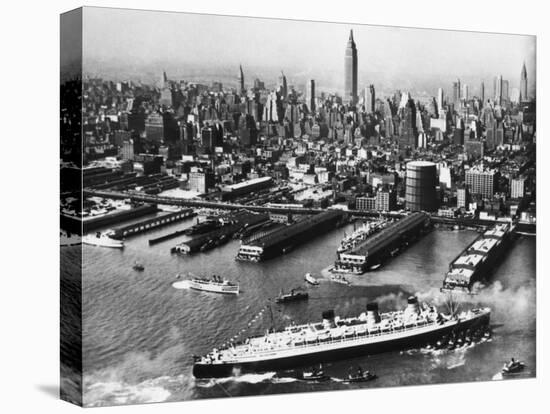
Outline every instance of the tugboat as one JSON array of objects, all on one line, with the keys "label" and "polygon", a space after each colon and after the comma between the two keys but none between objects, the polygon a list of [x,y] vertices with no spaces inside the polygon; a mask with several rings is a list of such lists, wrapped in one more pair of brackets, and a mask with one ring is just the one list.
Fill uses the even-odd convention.
[{"label": "tugboat", "polygon": [[299,375],[299,379],[301,379],[305,381],[325,381],[330,379],[330,377],[326,375],[325,374],[322,366],[320,363],[319,368],[312,367],[309,371],[305,371],[303,372]]},{"label": "tugboat", "polygon": [[360,367],[358,367],[355,373],[350,372],[348,375],[348,378],[343,381],[345,383],[354,383],[365,382],[373,380],[377,378],[377,376],[369,371],[365,371]]},{"label": "tugboat", "polygon": [[513,358],[511,358],[511,360],[503,366],[501,373],[502,373],[503,377],[508,377],[521,372],[525,369],[525,364],[521,361],[517,361]]},{"label": "tugboat", "polygon": [[319,281],[310,274],[312,273],[306,273],[304,277],[305,281],[310,284],[313,285],[319,285]]},{"label": "tugboat", "polygon": [[350,285],[350,282],[343,276],[338,274],[334,274],[332,275],[331,276],[331,280],[334,282],[346,285]]},{"label": "tugboat", "polygon": [[281,293],[276,299],[276,303],[285,303],[303,300],[307,300],[309,296],[307,292],[304,292],[296,291],[296,289],[291,289],[290,293],[285,294]]},{"label": "tugboat", "polygon": [[133,266],[133,270],[139,271],[143,271],[144,269],[144,265],[136,261]]}]

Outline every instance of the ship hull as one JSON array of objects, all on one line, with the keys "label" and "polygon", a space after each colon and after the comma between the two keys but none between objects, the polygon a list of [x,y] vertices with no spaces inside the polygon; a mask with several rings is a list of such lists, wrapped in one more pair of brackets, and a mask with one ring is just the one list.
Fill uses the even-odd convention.
[{"label": "ship hull", "polygon": [[327,362],[406,349],[417,348],[436,341],[447,335],[460,333],[470,329],[480,328],[489,324],[490,313],[485,313],[480,316],[451,325],[442,325],[439,329],[400,338],[392,338],[384,341],[365,343],[341,348],[325,350],[304,354],[300,354],[279,358],[233,363],[194,363],[193,374],[196,378],[217,378],[234,376],[246,373],[281,371]]}]

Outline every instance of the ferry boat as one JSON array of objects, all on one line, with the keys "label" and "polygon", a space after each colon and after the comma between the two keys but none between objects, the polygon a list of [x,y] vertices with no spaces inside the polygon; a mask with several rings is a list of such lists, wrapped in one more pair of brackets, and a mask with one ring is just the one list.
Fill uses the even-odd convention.
[{"label": "ferry boat", "polygon": [[515,228],[513,224],[509,223],[500,223],[485,231],[479,236],[463,251],[451,262],[448,272],[446,273],[441,291],[446,292],[452,291],[462,293],[474,294],[476,293],[473,289],[475,283],[485,278],[491,271],[495,263],[509,243]]},{"label": "ferry boat", "polygon": [[213,275],[211,279],[206,278],[194,277],[187,281],[190,289],[205,291],[224,294],[239,294],[239,285],[231,282],[216,275]]},{"label": "ferry boat", "polygon": [[281,304],[281,303],[285,303],[303,300],[308,300],[309,296],[307,292],[303,292],[293,289],[289,292],[291,293],[283,294],[281,291],[281,294],[276,298],[275,302]]},{"label": "ferry boat", "polygon": [[82,242],[83,244],[98,246],[112,248],[123,248],[125,243],[121,240],[117,240],[110,237],[115,233],[111,230],[103,233],[97,232],[94,234],[88,234],[82,237]]},{"label": "ferry boat", "polygon": [[304,280],[308,283],[312,285],[319,285],[319,281],[314,277],[310,274],[312,273],[306,273],[304,277]]},{"label": "ferry boat", "polygon": [[322,313],[322,321],[297,325],[292,324],[279,331],[269,331],[263,336],[250,337],[243,341],[214,349],[205,356],[194,356],[193,375],[197,378],[229,377],[246,373],[289,370],[335,360],[344,359],[421,346],[435,342],[443,337],[469,330],[487,327],[489,323],[491,310],[487,308],[445,314],[439,313],[435,307],[424,304],[420,306],[416,297],[410,297],[405,310],[379,314],[376,302],[367,304],[366,311],[356,317],[338,318],[331,309]]}]

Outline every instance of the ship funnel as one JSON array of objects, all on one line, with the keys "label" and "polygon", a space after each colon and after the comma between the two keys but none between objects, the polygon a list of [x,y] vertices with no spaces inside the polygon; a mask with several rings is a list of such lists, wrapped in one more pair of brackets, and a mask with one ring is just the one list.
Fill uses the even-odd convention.
[{"label": "ship funnel", "polygon": [[379,323],[381,319],[378,310],[378,305],[375,301],[371,303],[367,303],[366,307],[367,311],[367,322],[368,324],[372,324]]},{"label": "ship funnel", "polygon": [[407,301],[407,306],[405,310],[405,317],[409,318],[410,317],[420,314],[420,309],[419,305],[418,300],[415,296],[410,296]]},{"label": "ship funnel", "polygon": [[330,329],[335,327],[335,323],[334,321],[335,317],[334,310],[327,310],[322,313],[323,323],[324,328],[326,329]]}]

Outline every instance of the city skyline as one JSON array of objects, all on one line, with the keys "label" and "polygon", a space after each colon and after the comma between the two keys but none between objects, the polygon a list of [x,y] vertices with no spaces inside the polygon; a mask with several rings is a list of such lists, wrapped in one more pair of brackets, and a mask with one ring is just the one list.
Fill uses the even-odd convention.
[{"label": "city skyline", "polygon": [[[335,23],[329,24],[317,22],[155,12],[145,12],[137,10],[123,11],[116,9],[87,8],[84,27],[84,73],[119,80],[129,79],[150,82],[157,79],[164,69],[172,79],[201,80],[219,80],[230,86],[237,86],[235,72],[241,64],[249,86],[257,76],[268,85],[275,85],[281,69],[296,89],[304,89],[309,79],[315,79],[320,91],[344,92],[344,69],[342,62],[351,29],[358,49],[358,91],[373,83],[379,91],[395,89],[409,90],[418,94],[434,95],[440,86],[449,92],[451,82],[457,78],[470,85],[470,94],[478,95],[480,83],[491,84],[493,78],[500,75],[509,80],[511,89],[519,89],[521,65],[526,64],[530,95],[534,96],[536,84],[535,51],[536,45],[534,36],[439,30],[420,29]],[[185,26],[208,27],[199,34],[186,32]]]}]

